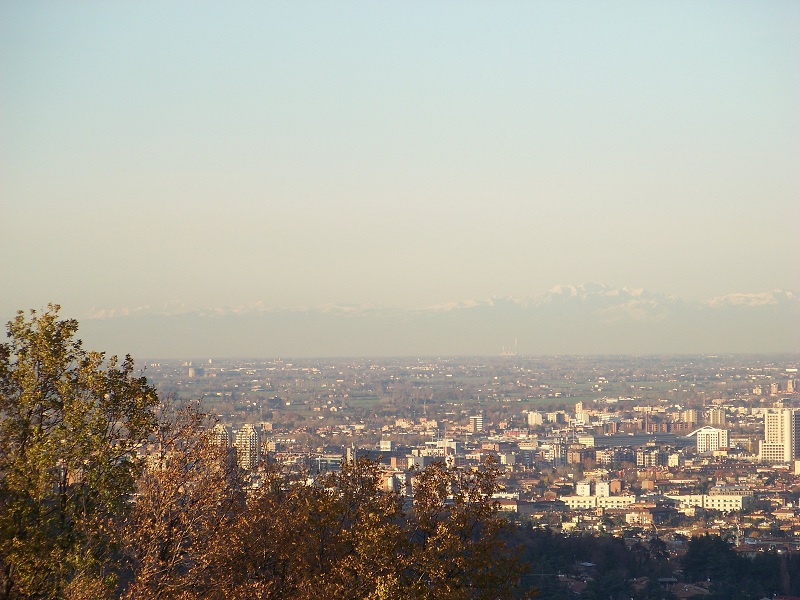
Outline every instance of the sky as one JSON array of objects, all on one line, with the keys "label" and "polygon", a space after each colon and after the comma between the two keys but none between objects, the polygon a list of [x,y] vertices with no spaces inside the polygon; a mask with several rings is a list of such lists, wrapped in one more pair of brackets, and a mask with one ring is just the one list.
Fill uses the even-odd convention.
[{"label": "sky", "polygon": [[0,318],[4,322],[18,310],[59,302],[67,315],[85,319],[98,311],[167,306],[212,307],[256,305],[286,309],[338,304],[417,308],[475,299],[534,296],[560,284],[591,282],[646,289],[696,300],[729,294],[800,289],[800,3],[787,1],[627,2],[50,2],[9,0],[0,4]]}]

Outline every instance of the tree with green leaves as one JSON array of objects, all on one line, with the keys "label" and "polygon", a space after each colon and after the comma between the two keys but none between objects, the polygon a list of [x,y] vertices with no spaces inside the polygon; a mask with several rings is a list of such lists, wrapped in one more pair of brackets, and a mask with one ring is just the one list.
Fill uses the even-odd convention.
[{"label": "tree with green leaves", "polygon": [[117,521],[130,505],[130,495],[141,470],[136,450],[153,428],[153,408],[157,403],[157,394],[144,377],[137,376],[130,355],[123,359],[85,350],[77,336],[78,322],[59,318],[59,305],[50,305],[43,311],[20,312],[7,325],[8,341],[0,345],[0,598],[60,598],[101,597],[110,595],[117,585],[110,559],[117,551],[118,535]]}]

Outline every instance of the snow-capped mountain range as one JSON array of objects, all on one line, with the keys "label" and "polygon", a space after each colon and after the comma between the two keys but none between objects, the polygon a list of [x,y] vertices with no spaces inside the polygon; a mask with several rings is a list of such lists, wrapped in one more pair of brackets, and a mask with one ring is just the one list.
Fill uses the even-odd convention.
[{"label": "snow-capped mountain range", "polygon": [[639,289],[615,288],[595,283],[576,285],[560,285],[543,294],[522,299],[497,298],[481,301],[466,301],[418,309],[402,309],[371,306],[333,305],[287,310],[271,308],[261,302],[235,307],[198,309],[176,303],[155,309],[148,307],[117,310],[97,309],[81,322],[87,338],[95,337],[146,357],[229,356],[317,356],[494,355],[516,343],[520,354],[595,354],[740,352],[800,352],[800,297],[791,291],[777,290],[754,294],[736,293],[697,302]]}]

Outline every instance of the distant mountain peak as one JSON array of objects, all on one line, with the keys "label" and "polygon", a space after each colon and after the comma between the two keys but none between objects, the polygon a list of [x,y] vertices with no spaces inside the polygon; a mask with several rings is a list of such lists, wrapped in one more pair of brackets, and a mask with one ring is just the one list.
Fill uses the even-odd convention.
[{"label": "distant mountain peak", "polygon": [[759,307],[784,304],[786,305],[797,304],[800,299],[797,294],[790,291],[776,289],[768,292],[756,293],[735,293],[713,298],[706,303],[710,308],[730,307]]},{"label": "distant mountain peak", "polygon": [[598,282],[589,282],[580,284],[559,284],[543,293],[521,299],[505,296],[498,296],[483,300],[465,300],[449,302],[417,309],[403,309],[378,306],[371,304],[333,303],[287,309],[274,308],[259,300],[239,305],[212,307],[191,307],[180,301],[172,301],[156,307],[148,305],[134,307],[112,308],[92,308],[84,318],[92,320],[100,320],[150,315],[163,317],[193,314],[200,317],[270,314],[310,314],[351,315],[388,313],[443,313],[475,309],[510,310],[565,306],[571,306],[576,310],[588,310],[620,318],[627,313],[640,320],[653,311],[661,313],[671,307],[676,308],[679,304],[687,308],[692,306],[710,309],[739,308],[754,308],[772,306],[790,306],[800,304],[800,296],[794,292],[778,289],[760,293],[733,293],[712,298],[704,302],[685,302],[674,296],[649,291],[643,288],[613,287]]},{"label": "distant mountain peak", "polygon": [[703,302],[689,301],[640,288],[618,288],[596,283],[559,285],[543,293],[522,299],[507,297],[452,302],[425,308],[409,309],[340,303],[288,309],[271,308],[263,302],[216,308],[191,308],[179,303],[118,309],[95,309],[81,327],[91,335],[108,340],[102,347],[118,345],[121,351],[152,357],[187,356],[360,356],[493,355],[518,338],[521,354],[562,354],[743,352],[747,353],[796,351],[800,330],[800,300],[796,293],[778,289],[762,293],[732,293]]}]

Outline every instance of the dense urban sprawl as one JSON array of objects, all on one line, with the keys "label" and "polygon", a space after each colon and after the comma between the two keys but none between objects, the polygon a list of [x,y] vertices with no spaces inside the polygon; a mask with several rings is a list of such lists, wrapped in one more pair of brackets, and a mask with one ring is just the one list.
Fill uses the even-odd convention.
[{"label": "dense urban sprawl", "polygon": [[590,530],[624,536],[657,534],[673,541],[677,552],[685,538],[710,532],[730,539],[741,552],[800,548],[800,400],[797,357],[568,357],[526,358],[510,355],[496,358],[313,360],[150,362],[145,373],[165,393],[186,399],[201,398],[205,409],[217,415],[217,441],[237,453],[239,463],[257,475],[259,466],[270,462],[298,465],[316,472],[336,471],[344,460],[365,456],[382,463],[387,488],[410,493],[413,471],[438,460],[459,467],[477,466],[491,456],[500,466],[503,491],[495,495],[501,510],[510,516],[563,531]]}]

